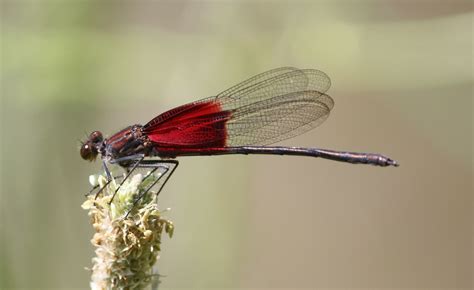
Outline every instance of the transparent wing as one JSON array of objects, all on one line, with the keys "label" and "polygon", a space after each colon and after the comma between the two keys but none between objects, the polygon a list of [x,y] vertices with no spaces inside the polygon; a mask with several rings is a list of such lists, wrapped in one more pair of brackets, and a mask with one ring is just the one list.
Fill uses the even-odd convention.
[{"label": "transparent wing", "polygon": [[268,71],[255,76],[232,87],[220,93],[216,97],[222,105],[224,110],[230,110],[256,102],[275,97],[301,91],[317,91],[321,93],[325,93],[329,89],[331,84],[330,79],[324,72],[313,69],[300,69],[288,67],[284,67]]},{"label": "transparent wing", "polygon": [[227,122],[227,146],[263,145],[267,145],[299,135],[318,126],[325,121],[334,105],[333,99],[329,96],[316,91],[303,91],[279,96],[251,104],[237,109],[232,113],[232,117]]},{"label": "transparent wing", "polygon": [[170,150],[184,148],[216,148],[228,146],[265,145],[277,142],[303,133],[321,124],[328,116],[334,105],[332,98],[324,93],[330,88],[330,79],[326,74],[318,70],[310,69],[299,69],[287,67],[268,71],[253,77],[213,97],[204,99],[175,108],[160,115],[144,126],[144,133],[161,148],[166,146]]}]

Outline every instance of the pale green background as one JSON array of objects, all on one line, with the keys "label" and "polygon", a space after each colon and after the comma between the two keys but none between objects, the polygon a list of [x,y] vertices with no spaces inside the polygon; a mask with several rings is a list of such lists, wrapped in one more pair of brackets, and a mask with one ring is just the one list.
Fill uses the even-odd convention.
[{"label": "pale green background", "polygon": [[254,74],[280,66],[323,69],[334,83],[329,93],[337,103],[330,117],[320,128],[282,144],[385,153],[402,163],[400,168],[379,168],[297,157],[239,156],[179,159],[182,164],[162,194],[160,206],[173,208],[167,215],[177,224],[174,238],[165,238],[159,267],[163,276],[163,289],[190,288],[202,289],[317,288],[335,287],[354,288],[471,288],[473,271],[472,214],[473,11],[472,1],[294,1],[290,2],[90,1],[1,1],[1,201],[0,287],[88,288],[89,273],[82,268],[91,265],[93,249],[89,242],[93,233],[86,213],[80,207],[88,187],[88,175],[100,171],[99,161],[93,164],[80,160],[77,141],[96,128],[108,135],[132,123],[145,123],[160,112],[183,103],[214,94]]}]

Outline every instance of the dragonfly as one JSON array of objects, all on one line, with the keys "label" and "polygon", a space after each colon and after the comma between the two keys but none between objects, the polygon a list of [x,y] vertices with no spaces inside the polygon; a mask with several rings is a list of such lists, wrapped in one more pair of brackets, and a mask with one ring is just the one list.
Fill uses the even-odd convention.
[{"label": "dragonfly", "polygon": [[134,206],[160,178],[164,178],[156,194],[158,195],[179,164],[175,157],[194,156],[208,156],[234,154],[243,154],[290,155],[315,157],[356,164],[368,164],[382,167],[399,165],[396,161],[381,154],[350,152],[316,148],[269,146],[275,143],[304,133],[318,126],[326,120],[334,106],[334,100],[326,93],[331,85],[330,79],[324,72],[314,69],[300,69],[292,67],[282,67],[267,71],[252,77],[214,96],[195,101],[169,110],[157,116],[144,125],[136,124],[125,128],[107,138],[99,131],[93,131],[80,148],[80,154],[83,159],[93,162],[99,155],[109,181],[97,192],[96,196],[113,180],[107,165],[116,164],[125,169],[126,173],[110,202],[126,179],[138,168],[147,168],[151,171],[147,176],[160,169],[160,177],[151,186],[136,199]]}]

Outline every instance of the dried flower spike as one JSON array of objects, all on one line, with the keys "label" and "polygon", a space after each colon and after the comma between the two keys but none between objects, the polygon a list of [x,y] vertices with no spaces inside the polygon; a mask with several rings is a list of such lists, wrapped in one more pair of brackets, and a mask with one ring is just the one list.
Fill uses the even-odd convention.
[{"label": "dried flower spike", "polygon": [[[92,289],[144,289],[149,286],[154,279],[158,279],[157,275],[153,274],[153,267],[159,256],[162,232],[164,231],[171,237],[173,233],[174,227],[171,221],[162,218],[154,199],[155,193],[150,191],[134,206],[128,217],[124,218],[127,213],[132,207],[133,202],[158,176],[149,176],[145,180],[141,174],[136,174],[125,181],[110,206],[109,202],[117,187],[116,183],[112,182],[96,200],[93,194],[83,203],[82,208],[88,211],[93,227],[96,232],[91,242],[96,248],[96,257],[92,259],[93,265],[90,285]],[[104,186],[106,179],[102,176],[88,178],[92,182]]]}]

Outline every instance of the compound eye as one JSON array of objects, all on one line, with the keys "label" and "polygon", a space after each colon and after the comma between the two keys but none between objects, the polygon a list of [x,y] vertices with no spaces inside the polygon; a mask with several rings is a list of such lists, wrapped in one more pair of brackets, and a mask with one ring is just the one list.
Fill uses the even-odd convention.
[{"label": "compound eye", "polygon": [[103,139],[102,133],[99,131],[94,131],[90,134],[89,139],[90,141],[94,143],[98,143],[102,141]]},{"label": "compound eye", "polygon": [[88,142],[83,144],[80,150],[80,154],[83,159],[86,160],[92,161],[96,158],[97,154],[95,147],[94,147]]}]

